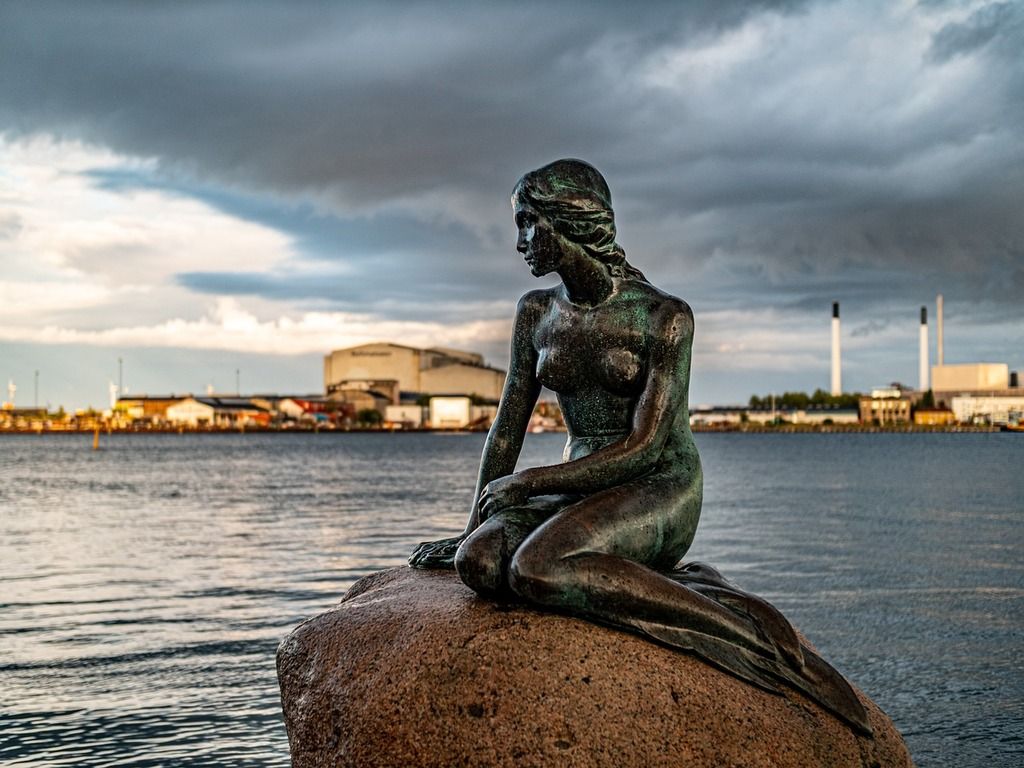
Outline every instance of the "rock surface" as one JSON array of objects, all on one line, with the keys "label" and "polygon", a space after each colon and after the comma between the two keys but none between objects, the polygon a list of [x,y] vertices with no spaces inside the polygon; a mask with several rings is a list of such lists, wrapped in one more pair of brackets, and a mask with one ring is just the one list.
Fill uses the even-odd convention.
[{"label": "rock surface", "polygon": [[717,767],[912,766],[905,744],[887,716],[859,691],[875,734],[874,739],[857,736],[850,728],[801,694],[774,695],[745,683],[691,655],[659,646],[638,636],[575,619],[520,607],[500,606],[477,597],[452,574],[399,568],[372,575],[356,583],[337,607],[298,626],[278,648],[278,673],[294,768],[401,766],[658,766]]}]

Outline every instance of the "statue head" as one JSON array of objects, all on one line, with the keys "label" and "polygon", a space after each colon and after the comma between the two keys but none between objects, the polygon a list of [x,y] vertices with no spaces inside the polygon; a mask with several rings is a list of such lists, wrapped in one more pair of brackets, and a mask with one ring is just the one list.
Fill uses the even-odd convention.
[{"label": "statue head", "polygon": [[626,261],[624,251],[615,241],[616,233],[610,192],[606,181],[597,169],[584,161],[564,158],[524,175],[517,184],[512,195],[513,208],[530,207],[545,218],[557,234],[578,245],[589,255],[604,264],[612,276],[645,279],[642,273]]}]

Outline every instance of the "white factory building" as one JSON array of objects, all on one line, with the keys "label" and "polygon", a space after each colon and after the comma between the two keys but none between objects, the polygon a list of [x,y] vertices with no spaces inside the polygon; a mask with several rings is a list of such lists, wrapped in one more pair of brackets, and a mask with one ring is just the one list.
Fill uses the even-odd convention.
[{"label": "white factory building", "polygon": [[994,425],[1021,424],[1024,420],[1024,392],[1017,394],[965,395],[952,397],[950,407],[959,423],[981,422]]},{"label": "white factory building", "polygon": [[426,349],[385,342],[334,350],[324,358],[324,388],[329,396],[347,391],[370,390],[384,395],[395,405],[422,395],[472,395],[485,400],[499,400],[507,372],[486,365],[482,356],[476,353],[439,347]]},{"label": "white factory building", "polygon": [[1024,390],[1019,385],[1018,377],[1010,372],[1008,365],[1001,363],[973,363],[933,366],[931,370],[932,386],[936,402],[944,403],[954,414],[959,423],[985,423],[997,425],[1018,424],[1024,416]]},{"label": "white factory building", "polygon": [[1010,373],[1008,365],[1003,363],[972,363],[968,364],[944,365],[931,366],[931,388],[938,393],[986,390],[1005,390],[1010,388]]}]

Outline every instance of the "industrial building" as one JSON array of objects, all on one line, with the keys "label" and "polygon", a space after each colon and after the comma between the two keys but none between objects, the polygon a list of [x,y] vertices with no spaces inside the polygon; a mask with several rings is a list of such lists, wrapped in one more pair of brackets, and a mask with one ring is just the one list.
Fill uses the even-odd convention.
[{"label": "industrial building", "polygon": [[977,396],[968,395],[953,397],[950,406],[958,423],[981,423],[999,426],[1024,424],[1024,390],[1017,389],[1017,394],[1008,393],[999,395]]},{"label": "industrial building", "polygon": [[932,366],[932,386],[935,403],[949,409],[957,422],[968,424],[1014,425],[1020,422],[1024,413],[1024,390],[1019,385],[1018,373],[1009,371],[1008,365],[1000,363],[973,363],[969,364]]},{"label": "industrial building", "polygon": [[445,348],[423,349],[382,341],[333,351],[324,357],[324,388],[329,397],[342,397],[343,392],[365,391],[382,395],[393,405],[415,400],[424,395],[454,396],[471,395],[484,400],[496,401],[500,398],[506,375],[505,371],[485,365],[483,356],[475,353]]},{"label": "industrial building", "polygon": [[490,426],[496,412],[496,406],[490,405],[473,405],[469,397],[454,397],[439,396],[430,398],[428,410],[429,425],[436,429],[462,429],[472,427],[485,428]]},{"label": "industrial building", "polygon": [[[918,356],[918,386],[916,391],[899,385],[873,390],[871,396],[860,398],[860,420],[866,424],[883,424],[912,422],[919,425],[940,426],[955,422],[998,425],[1018,423],[1024,410],[1024,390],[1020,386],[1019,376],[1003,363],[982,362],[959,364],[946,364],[944,352],[943,295],[936,296],[936,365],[930,365],[929,333],[926,306],[920,309]],[[840,382],[839,311],[838,304],[833,304],[832,331],[832,388],[835,393]]]},{"label": "industrial building", "polygon": [[972,364],[938,365],[931,367],[932,386],[933,392],[955,392],[993,390],[1007,390],[1010,386],[1010,374],[1008,365],[1000,363],[970,363]]}]

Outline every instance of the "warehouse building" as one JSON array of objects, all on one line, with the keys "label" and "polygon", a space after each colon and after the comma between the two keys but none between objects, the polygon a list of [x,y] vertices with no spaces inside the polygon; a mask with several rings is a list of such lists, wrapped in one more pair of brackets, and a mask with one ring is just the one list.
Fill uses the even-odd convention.
[{"label": "warehouse building", "polygon": [[255,405],[248,398],[206,397],[188,397],[166,409],[166,420],[174,424],[195,427],[240,427],[248,425],[265,426],[270,422],[271,415],[266,409]]},{"label": "warehouse building", "polygon": [[1008,365],[1001,363],[973,363],[969,364],[943,365],[931,366],[931,389],[937,393],[994,390],[1004,390],[1010,388],[1010,374]]},{"label": "warehouse building", "polygon": [[414,400],[421,395],[472,395],[485,400],[499,400],[504,385],[505,371],[485,365],[483,356],[475,353],[445,348],[422,349],[393,343],[382,342],[335,350],[324,357],[324,387],[329,397],[344,391],[364,390],[385,395],[393,405]]},{"label": "warehouse building", "polygon": [[980,395],[966,395],[953,397],[951,401],[951,409],[959,423],[974,423],[995,425],[999,426],[1020,424],[1024,419],[1024,391],[1014,395],[1012,389],[1002,394]]}]

